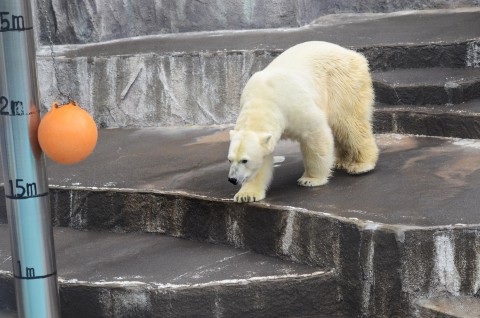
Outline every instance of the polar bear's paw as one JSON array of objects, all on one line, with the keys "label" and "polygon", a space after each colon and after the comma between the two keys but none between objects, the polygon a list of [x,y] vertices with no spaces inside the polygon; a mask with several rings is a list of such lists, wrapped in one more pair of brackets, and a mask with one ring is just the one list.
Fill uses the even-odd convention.
[{"label": "polar bear's paw", "polygon": [[246,202],[253,202],[263,200],[265,197],[265,191],[248,191],[250,190],[244,191],[240,190],[234,197],[234,201],[239,203]]},{"label": "polar bear's paw", "polygon": [[338,161],[338,159],[335,165],[335,169],[340,170],[346,170],[346,168],[344,168],[348,165],[346,164],[341,161]]},{"label": "polar bear's paw", "polygon": [[372,171],[375,167],[375,163],[351,163],[343,166],[344,170],[348,173],[353,175],[357,175],[366,173]]},{"label": "polar bear's paw", "polygon": [[328,178],[317,178],[305,177],[301,177],[301,178],[297,180],[298,185],[308,187],[314,187],[324,185],[327,183],[328,183]]}]

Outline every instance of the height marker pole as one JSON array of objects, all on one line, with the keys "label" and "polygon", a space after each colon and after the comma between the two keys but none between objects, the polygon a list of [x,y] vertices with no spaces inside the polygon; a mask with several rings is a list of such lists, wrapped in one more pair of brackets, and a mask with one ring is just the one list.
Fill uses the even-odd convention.
[{"label": "height marker pole", "polygon": [[5,194],[12,252],[12,260],[17,302],[18,317],[53,318],[60,317],[60,311],[52,226],[48,188],[45,165],[45,160],[37,139],[37,130],[40,120],[33,24],[30,0],[0,0],[0,147],[2,162]]}]

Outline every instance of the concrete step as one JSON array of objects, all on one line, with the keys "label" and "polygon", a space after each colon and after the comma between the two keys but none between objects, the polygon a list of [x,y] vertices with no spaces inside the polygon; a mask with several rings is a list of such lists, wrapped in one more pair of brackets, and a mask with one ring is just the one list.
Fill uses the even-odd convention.
[{"label": "concrete step", "polygon": [[[277,165],[273,182],[265,201],[249,204],[236,204],[231,199],[238,189],[227,182],[228,163],[226,159],[228,144],[228,128],[217,127],[201,128],[183,128],[110,129],[101,131],[99,143],[93,155],[85,161],[74,166],[62,166],[49,163],[49,175],[53,221],[56,225],[82,230],[160,233],[197,241],[223,244],[322,268],[334,268],[338,278],[338,294],[350,316],[383,317],[410,317],[416,309],[415,299],[445,294],[458,295],[476,295],[479,283],[476,267],[470,265],[480,263],[479,243],[478,201],[480,185],[480,145],[478,140],[388,134],[376,136],[382,153],[376,171],[362,176],[351,176],[337,170],[328,185],[318,188],[304,188],[296,185],[296,179],[304,172],[298,144],[284,141],[277,146],[276,156],[284,158]],[[0,220],[7,222],[3,204],[0,208]]]},{"label": "concrete step", "polygon": [[37,22],[41,41],[45,44],[49,44],[47,23],[53,31],[53,39],[56,44],[68,44],[94,42],[143,35],[197,31],[232,30],[299,27],[311,22],[320,16],[336,13],[387,12],[412,9],[449,8],[478,5],[477,0],[463,0],[453,3],[443,0],[439,0],[428,2],[416,0],[405,0],[400,3],[380,2],[373,0],[365,0],[360,3],[354,0],[334,1],[324,1],[306,0],[299,2],[284,0],[253,2],[247,0],[235,1],[216,0],[205,2],[175,2],[160,0],[154,2],[141,0],[137,1],[127,0],[120,3],[114,2],[110,4],[97,0],[86,3],[80,2],[63,5],[51,0],[37,3]]},{"label": "concrete step", "polygon": [[418,317],[427,318],[476,318],[480,316],[480,299],[475,297],[441,297],[443,298],[421,300],[418,304]]},{"label": "concrete step", "polygon": [[1,310],[0,308],[0,318],[17,318],[18,316],[16,312],[15,311],[7,310]]},{"label": "concrete step", "polygon": [[391,133],[412,134],[432,136],[442,136],[451,137],[480,139],[480,98],[456,105],[427,105],[423,106],[413,105],[397,105],[377,104],[375,108],[374,121],[374,128],[377,133]]},{"label": "concrete step", "polygon": [[[342,314],[337,292],[336,280],[334,272],[264,256],[244,250],[223,246],[182,240],[161,235],[134,233],[83,232],[66,228],[56,228],[54,232],[60,287],[62,317],[293,317],[302,316],[333,317]],[[8,229],[7,225],[0,225],[0,279],[3,283],[0,292],[0,308],[14,309],[15,305],[12,293],[13,285]]]},{"label": "concrete step", "polygon": [[[203,32],[137,37],[93,44],[56,46],[59,85],[64,92],[68,93],[92,113],[97,123],[103,127],[195,125],[230,124],[234,122],[238,113],[240,95],[245,83],[253,73],[262,69],[285,49],[298,43],[314,40],[330,41],[363,52],[369,60],[372,69],[377,71],[401,68],[428,68],[435,67],[458,68],[480,68],[480,7],[460,10],[439,10],[385,14],[339,15],[325,17],[306,27],[291,29],[278,29],[239,31]],[[57,93],[49,46],[38,50],[39,79],[43,110],[50,106]]]},{"label": "concrete step", "polygon": [[467,69],[451,68],[430,68],[426,69],[400,69],[382,72],[377,72],[373,74],[376,100],[381,103],[397,105],[434,105],[457,104],[471,100],[476,98],[480,98],[480,68]]}]

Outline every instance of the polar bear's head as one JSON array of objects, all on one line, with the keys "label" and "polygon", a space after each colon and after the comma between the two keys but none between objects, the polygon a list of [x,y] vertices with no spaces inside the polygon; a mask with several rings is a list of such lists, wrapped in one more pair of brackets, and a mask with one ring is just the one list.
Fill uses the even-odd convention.
[{"label": "polar bear's head", "polygon": [[229,181],[234,184],[243,183],[247,181],[255,175],[263,164],[264,157],[272,153],[274,146],[272,142],[272,134],[268,133],[263,133],[245,130],[232,130],[230,133],[230,146],[228,154],[228,159],[231,164],[228,177]]}]

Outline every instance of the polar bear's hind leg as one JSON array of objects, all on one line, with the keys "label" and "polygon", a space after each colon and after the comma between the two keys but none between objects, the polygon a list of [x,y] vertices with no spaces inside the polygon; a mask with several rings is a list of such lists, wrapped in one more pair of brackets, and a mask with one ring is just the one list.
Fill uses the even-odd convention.
[{"label": "polar bear's hind leg", "polygon": [[336,152],[337,158],[336,163],[336,167],[344,170],[350,174],[361,174],[366,173],[374,169],[378,159],[379,151],[375,141],[371,126],[370,119],[364,115],[365,116],[351,117],[349,121],[345,121],[341,123],[341,127],[335,127],[334,131],[336,143]]}]

